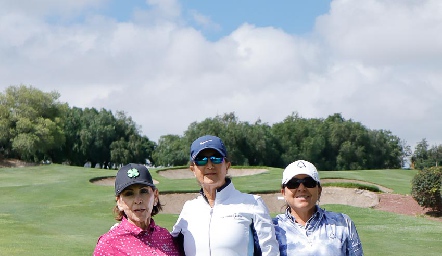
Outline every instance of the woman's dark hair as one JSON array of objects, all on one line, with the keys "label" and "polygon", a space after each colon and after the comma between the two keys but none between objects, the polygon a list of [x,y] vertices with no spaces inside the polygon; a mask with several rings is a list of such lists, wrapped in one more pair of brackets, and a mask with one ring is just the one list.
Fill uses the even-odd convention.
[{"label": "woman's dark hair", "polygon": [[[120,221],[124,218],[127,218],[127,215],[123,212],[125,211],[120,211],[117,205],[113,208],[113,211],[115,216],[115,220]],[[155,206],[154,205],[151,213],[151,217],[152,217],[157,214],[161,211],[162,211],[162,203],[161,205],[160,200],[159,197],[157,203]],[[155,190],[157,190],[157,188],[153,188],[153,192]]]}]

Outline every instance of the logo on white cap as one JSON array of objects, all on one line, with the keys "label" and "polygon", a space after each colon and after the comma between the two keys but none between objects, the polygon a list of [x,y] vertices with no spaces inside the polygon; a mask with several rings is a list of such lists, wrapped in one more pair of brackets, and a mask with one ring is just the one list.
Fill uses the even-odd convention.
[{"label": "logo on white cap", "polygon": [[320,182],[319,175],[317,170],[315,166],[311,163],[307,161],[303,160],[300,160],[293,162],[287,166],[283,172],[283,175],[282,184],[285,184],[295,176],[300,174],[304,174],[308,175],[314,179],[315,181]]},{"label": "logo on white cap", "polygon": [[307,167],[303,161],[299,161],[297,165],[298,167],[303,168],[307,168]]}]

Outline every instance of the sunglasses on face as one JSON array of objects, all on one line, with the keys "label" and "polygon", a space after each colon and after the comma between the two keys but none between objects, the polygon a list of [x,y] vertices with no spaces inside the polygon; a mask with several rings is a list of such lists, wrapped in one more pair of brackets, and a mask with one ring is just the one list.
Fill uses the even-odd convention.
[{"label": "sunglasses on face", "polygon": [[205,156],[197,156],[196,158],[195,156],[194,163],[198,166],[203,166],[207,164],[209,159],[210,159],[211,163],[215,164],[219,164],[223,162],[224,158],[221,156],[209,156],[211,157]]},{"label": "sunglasses on face", "polygon": [[301,182],[305,187],[309,188],[313,188],[317,186],[317,181],[316,181],[311,177],[307,177],[303,179],[292,178],[290,181],[287,182],[285,186],[290,189],[296,189],[300,186]]}]

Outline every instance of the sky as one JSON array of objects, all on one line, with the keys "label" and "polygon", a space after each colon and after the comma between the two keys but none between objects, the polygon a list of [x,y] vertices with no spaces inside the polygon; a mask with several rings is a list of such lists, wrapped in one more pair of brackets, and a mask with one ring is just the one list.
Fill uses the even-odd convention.
[{"label": "sky", "polygon": [[313,1],[293,0],[279,1],[245,0],[204,1],[200,0],[84,0],[69,1],[49,0],[32,1],[24,0],[0,0],[0,92],[4,92],[7,87],[21,85],[32,86],[46,92],[56,91],[60,93],[60,101],[68,103],[70,107],[105,109],[113,111],[123,111],[141,126],[141,133],[156,143],[162,135],[172,134],[181,136],[191,123],[233,112],[239,121],[253,123],[258,120],[270,125],[280,122],[293,113],[305,118],[325,118],[338,112],[347,120],[358,122],[373,130],[389,130],[413,148],[425,137],[430,146],[442,144],[442,0],[321,0]]}]

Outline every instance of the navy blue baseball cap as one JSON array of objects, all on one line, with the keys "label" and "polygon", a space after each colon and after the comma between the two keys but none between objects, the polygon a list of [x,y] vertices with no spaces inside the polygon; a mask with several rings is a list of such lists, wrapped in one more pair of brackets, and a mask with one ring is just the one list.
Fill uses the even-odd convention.
[{"label": "navy blue baseball cap", "polygon": [[135,164],[131,163],[120,168],[116,175],[115,186],[115,194],[118,195],[126,188],[134,184],[143,184],[155,188],[152,177],[147,169],[144,165],[140,164]]},{"label": "navy blue baseball cap", "polygon": [[202,150],[207,149],[214,149],[218,151],[221,155],[223,157],[227,157],[227,151],[224,144],[220,138],[215,136],[210,135],[206,135],[201,137],[200,137],[193,142],[190,149],[191,150],[190,155],[191,160],[194,160],[195,158]]}]

